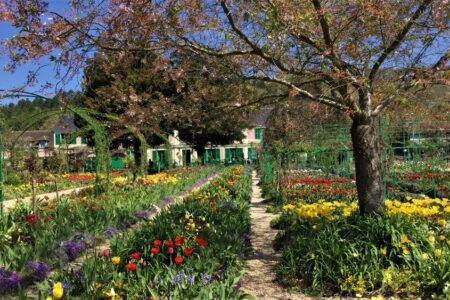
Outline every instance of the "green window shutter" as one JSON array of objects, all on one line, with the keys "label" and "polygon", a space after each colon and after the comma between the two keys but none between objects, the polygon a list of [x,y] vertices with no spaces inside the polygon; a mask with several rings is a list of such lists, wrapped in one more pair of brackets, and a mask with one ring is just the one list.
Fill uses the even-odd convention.
[{"label": "green window shutter", "polygon": [[209,161],[209,151],[211,150],[207,149],[206,150],[204,156],[205,163],[208,163]]},{"label": "green window shutter", "polygon": [[243,148],[237,148],[237,155],[236,159],[238,160],[242,160],[243,158]]},{"label": "green window shutter", "polygon": [[226,161],[229,161],[231,158],[231,150],[228,148],[226,148],[225,151],[225,157]]},{"label": "green window shutter", "polygon": [[86,145],[87,143],[87,137],[86,136],[82,136],[81,141],[82,144]]},{"label": "green window shutter", "polygon": [[57,145],[61,145],[61,139],[62,141],[61,137],[61,134],[59,133],[55,133],[55,144]]},{"label": "green window shutter", "polygon": [[71,145],[76,144],[76,137],[70,140],[70,144],[73,144]]},{"label": "green window shutter", "polygon": [[216,161],[220,161],[221,160],[220,157],[220,149],[215,149],[215,159]]},{"label": "green window shutter", "polygon": [[253,159],[252,152],[252,148],[248,148],[248,152],[247,155],[248,159]]},{"label": "green window shutter", "polygon": [[262,136],[262,129],[260,128],[256,128],[255,131],[255,139],[260,140],[261,140]]},{"label": "green window shutter", "polygon": [[153,163],[156,163],[158,159],[158,152],[156,151],[152,151],[152,157]]}]

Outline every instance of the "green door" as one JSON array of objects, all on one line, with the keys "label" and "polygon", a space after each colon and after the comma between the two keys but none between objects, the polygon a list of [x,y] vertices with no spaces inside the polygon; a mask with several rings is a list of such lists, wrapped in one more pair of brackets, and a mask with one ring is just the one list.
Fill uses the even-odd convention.
[{"label": "green door", "polygon": [[112,158],[111,166],[113,170],[123,169],[125,166],[123,158],[119,155],[114,155]]}]

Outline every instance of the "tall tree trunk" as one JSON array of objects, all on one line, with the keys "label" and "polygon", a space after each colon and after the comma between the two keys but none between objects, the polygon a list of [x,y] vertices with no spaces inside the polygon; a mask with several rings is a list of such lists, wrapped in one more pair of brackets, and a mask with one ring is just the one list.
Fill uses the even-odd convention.
[{"label": "tall tree trunk", "polygon": [[384,205],[383,180],[381,154],[379,142],[379,137],[374,126],[372,117],[367,117],[355,116],[353,120],[351,131],[356,174],[356,182],[358,194],[358,201],[361,214],[380,213],[384,213]]},{"label": "tall tree trunk", "polygon": [[142,172],[143,168],[142,163],[141,146],[141,143],[139,139],[135,138],[133,138],[133,151],[135,164],[136,168],[135,172],[143,173]]},{"label": "tall tree trunk", "polygon": [[197,153],[198,159],[200,161],[201,165],[205,165],[205,154],[206,150],[205,149],[205,145],[197,145],[195,149]]}]

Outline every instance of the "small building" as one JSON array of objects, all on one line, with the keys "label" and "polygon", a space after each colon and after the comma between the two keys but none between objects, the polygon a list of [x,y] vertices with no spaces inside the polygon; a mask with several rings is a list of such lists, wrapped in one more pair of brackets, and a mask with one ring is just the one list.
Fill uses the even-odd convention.
[{"label": "small building", "polygon": [[[240,141],[236,141],[231,144],[223,145],[206,145],[205,160],[207,163],[216,162],[222,162],[229,163],[256,160],[257,150],[262,141],[267,119],[268,119],[273,108],[267,107],[250,116],[252,127],[243,130],[244,138]],[[172,167],[189,165],[192,162],[198,159],[197,153],[191,146],[179,139],[178,133],[177,129],[169,136],[168,141],[170,148],[165,145],[161,145],[158,147],[147,149],[147,156],[151,159],[152,169],[155,170],[170,166]]]}]

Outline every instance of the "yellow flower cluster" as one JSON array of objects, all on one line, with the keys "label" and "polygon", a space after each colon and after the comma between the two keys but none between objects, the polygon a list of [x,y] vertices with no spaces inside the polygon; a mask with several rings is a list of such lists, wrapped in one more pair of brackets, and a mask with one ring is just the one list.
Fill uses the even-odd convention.
[{"label": "yellow flower cluster", "polygon": [[330,220],[334,219],[337,215],[349,216],[358,209],[357,202],[347,203],[343,202],[335,201],[328,202],[320,199],[317,203],[313,203],[309,204],[301,202],[296,203],[296,205],[290,204],[283,206],[284,211],[294,211],[299,217],[304,218],[326,218]]},{"label": "yellow flower cluster", "polygon": [[175,176],[165,173],[156,173],[158,174],[148,175],[146,176],[142,179],[144,183],[151,184],[155,184],[161,182],[170,183],[175,184],[178,180]]},{"label": "yellow flower cluster", "polygon": [[[448,223],[445,216],[450,214],[450,202],[447,198],[439,199],[426,198],[424,199],[417,199],[409,198],[407,202],[401,202],[397,200],[386,200],[385,203],[388,214],[393,215],[415,216],[426,217],[436,217],[436,221],[439,225],[444,226]],[[326,218],[331,220],[338,216],[348,217],[359,209],[356,201],[349,203],[344,202],[319,200],[317,203],[305,203],[304,201],[300,201],[294,204],[290,203],[283,206],[283,210],[287,212],[295,212],[300,218]]]},{"label": "yellow flower cluster", "polygon": [[[419,199],[408,198],[409,202],[401,202],[397,200],[386,200],[385,202],[386,208],[388,213],[392,215],[419,216],[426,217],[437,216],[441,216],[450,213],[450,204],[449,200],[445,198],[441,199],[436,198],[436,199],[429,198]],[[438,221],[439,224],[443,226],[447,223],[442,217]]]}]

